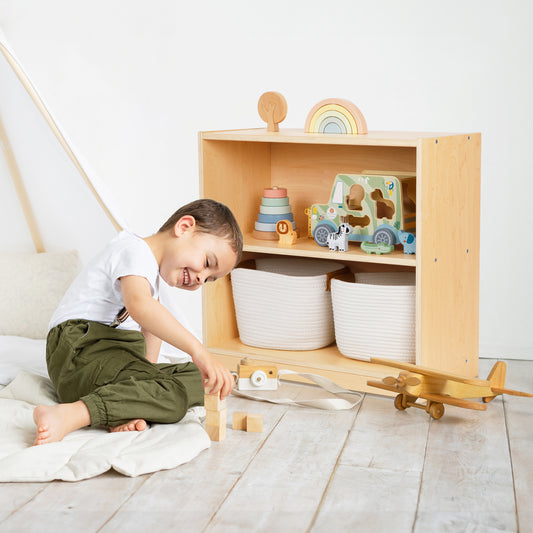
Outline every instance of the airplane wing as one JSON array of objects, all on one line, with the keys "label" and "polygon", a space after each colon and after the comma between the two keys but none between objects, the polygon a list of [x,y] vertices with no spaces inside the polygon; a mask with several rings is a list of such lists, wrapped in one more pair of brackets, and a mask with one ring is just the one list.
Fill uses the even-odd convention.
[{"label": "airplane wing", "polygon": [[398,388],[397,386],[390,386],[385,384],[381,381],[377,381],[369,380],[368,382],[367,380],[367,385],[389,391],[397,393],[401,392]]},{"label": "airplane wing", "polygon": [[533,394],[528,393],[509,389],[495,387],[491,387],[491,389],[494,393],[499,394],[504,394],[517,396],[528,397],[533,397]]},{"label": "airplane wing", "polygon": [[475,378],[469,378],[455,374],[446,372],[442,372],[434,369],[430,369],[422,366],[387,359],[371,357],[370,362],[404,370],[434,378],[450,380],[470,385],[484,387],[490,387],[490,382],[486,380]]},{"label": "airplane wing", "polygon": [[481,403],[470,401],[449,396],[437,394],[422,393],[419,397],[433,402],[436,402],[474,410],[486,410],[487,406]]},{"label": "airplane wing", "polygon": [[[476,410],[486,410],[487,406],[484,404],[453,397],[445,395],[425,393],[416,396],[430,401]],[[406,393],[396,386],[389,386],[380,381],[367,381],[367,385],[397,393]]]}]

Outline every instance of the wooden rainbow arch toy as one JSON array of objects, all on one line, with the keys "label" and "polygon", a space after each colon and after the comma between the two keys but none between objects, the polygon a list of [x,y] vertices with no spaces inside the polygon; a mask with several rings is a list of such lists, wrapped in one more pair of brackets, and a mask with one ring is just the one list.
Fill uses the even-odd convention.
[{"label": "wooden rainbow arch toy", "polygon": [[335,98],[329,98],[321,101],[312,108],[307,117],[305,128],[305,133],[356,134],[367,134],[367,126],[365,118],[357,106],[348,100]]}]

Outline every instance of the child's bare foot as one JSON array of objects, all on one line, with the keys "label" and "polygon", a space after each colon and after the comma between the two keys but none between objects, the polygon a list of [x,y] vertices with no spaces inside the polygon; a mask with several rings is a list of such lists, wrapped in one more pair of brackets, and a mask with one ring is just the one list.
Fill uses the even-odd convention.
[{"label": "child's bare foot", "polygon": [[135,419],[130,422],[113,427],[110,427],[109,430],[111,432],[137,431],[144,431],[148,425],[144,419]]},{"label": "child's bare foot", "polygon": [[38,445],[60,441],[69,433],[76,430],[89,425],[91,421],[89,412],[84,402],[78,400],[77,402],[54,405],[42,405],[38,406],[34,409],[33,416],[37,429],[36,439],[33,445]]}]

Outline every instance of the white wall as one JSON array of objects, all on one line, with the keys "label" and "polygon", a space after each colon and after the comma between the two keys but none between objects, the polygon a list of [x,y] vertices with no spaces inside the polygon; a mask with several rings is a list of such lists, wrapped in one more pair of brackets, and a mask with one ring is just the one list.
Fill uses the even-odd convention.
[{"label": "white wall", "polygon": [[[425,0],[333,0],[329,2],[309,0],[227,1],[177,2],[173,0],[94,0],[84,3],[67,0],[0,0],[0,27],[59,120],[113,194],[124,218],[141,234],[151,233],[176,207],[198,196],[197,131],[263,126],[257,114],[257,99],[266,90],[279,90],[288,100],[289,114],[282,127],[303,127],[308,110],[321,99],[334,96],[350,99],[362,109],[371,130],[481,131],[483,135],[480,336],[481,355],[533,358],[533,341],[529,333],[533,292],[530,276],[532,255],[530,220],[532,179],[530,135],[532,120],[533,71],[531,67],[533,4],[528,0],[450,0],[438,3]],[[199,297],[187,295],[197,329],[201,325]]]}]

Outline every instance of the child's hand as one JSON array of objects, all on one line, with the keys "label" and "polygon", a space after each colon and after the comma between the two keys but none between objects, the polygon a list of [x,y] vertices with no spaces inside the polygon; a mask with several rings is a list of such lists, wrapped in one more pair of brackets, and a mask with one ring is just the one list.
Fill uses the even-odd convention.
[{"label": "child's hand", "polygon": [[222,399],[231,393],[234,385],[234,379],[232,375],[226,367],[221,362],[214,358],[206,351],[202,356],[193,358],[201,373],[206,393],[212,394],[216,394],[220,392],[220,396]]}]

